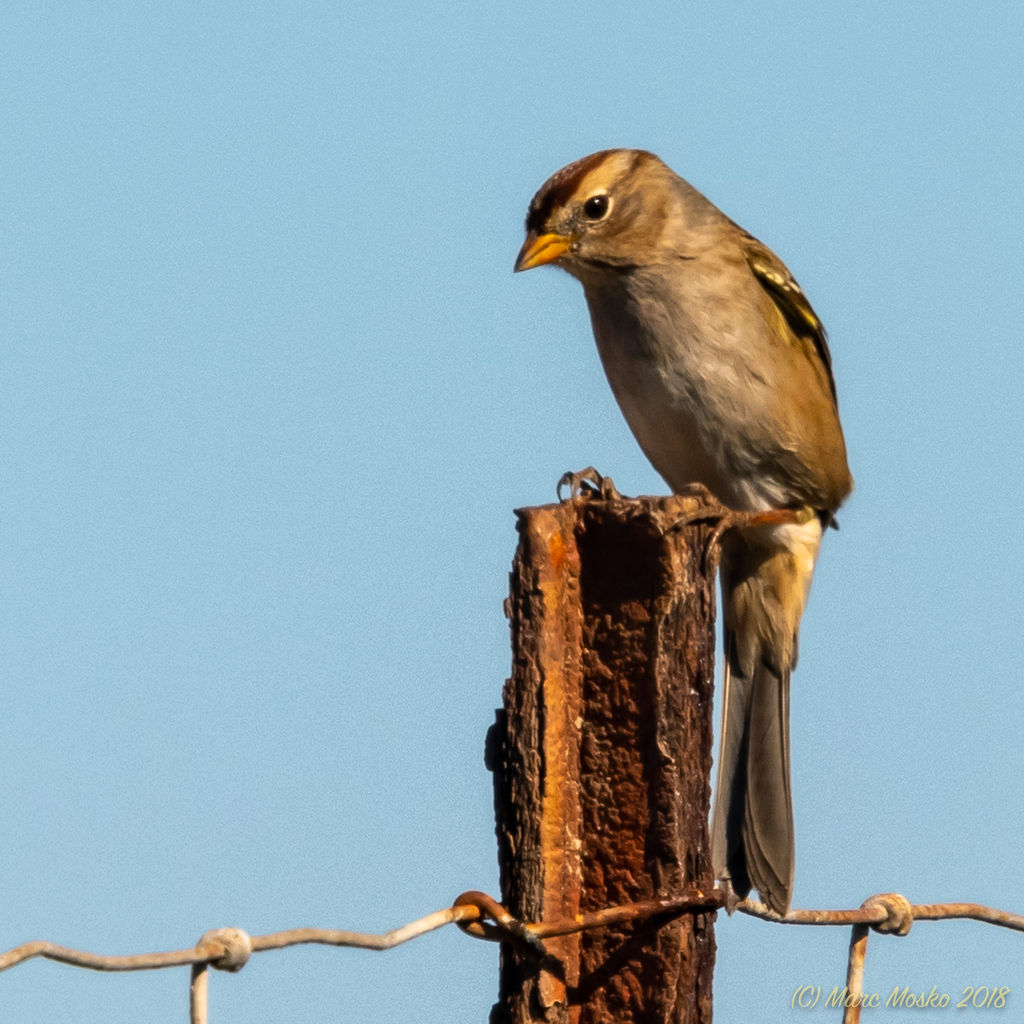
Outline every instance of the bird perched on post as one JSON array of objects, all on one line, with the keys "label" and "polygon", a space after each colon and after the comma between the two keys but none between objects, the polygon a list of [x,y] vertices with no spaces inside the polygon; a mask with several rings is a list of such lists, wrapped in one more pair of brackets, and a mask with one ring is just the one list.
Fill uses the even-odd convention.
[{"label": "bird perched on post", "polygon": [[518,271],[554,263],[582,283],[600,356],[617,401],[644,453],[675,493],[703,487],[728,508],[747,513],[723,538],[721,569],[725,643],[724,690],[718,778],[712,826],[712,865],[734,903],[755,887],[772,910],[785,915],[792,899],[794,848],[789,745],[789,683],[797,655],[797,635],[823,533],[852,487],[824,328],[784,263],[651,153],[615,148],[584,157],[555,173],[532,198],[526,222],[527,236],[514,267]]}]

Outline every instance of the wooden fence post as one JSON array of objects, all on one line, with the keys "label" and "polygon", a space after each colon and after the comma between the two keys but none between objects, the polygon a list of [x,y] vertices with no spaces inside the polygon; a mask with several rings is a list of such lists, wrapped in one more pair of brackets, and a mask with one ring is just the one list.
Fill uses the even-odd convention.
[{"label": "wooden fence post", "polygon": [[[534,922],[570,918],[612,906],[670,896],[686,888],[713,889],[707,828],[711,742],[710,714],[714,659],[714,588],[705,553],[711,530],[708,525],[678,525],[700,506],[695,499],[676,497],[608,501],[584,498],[517,511],[520,540],[513,567],[507,612],[512,626],[513,668],[489,743],[489,763],[495,775],[495,797],[503,905],[516,917]],[[714,953],[713,914],[703,911],[547,939],[548,961],[507,942],[502,946],[499,1000],[492,1012],[492,1024],[709,1024]]]}]

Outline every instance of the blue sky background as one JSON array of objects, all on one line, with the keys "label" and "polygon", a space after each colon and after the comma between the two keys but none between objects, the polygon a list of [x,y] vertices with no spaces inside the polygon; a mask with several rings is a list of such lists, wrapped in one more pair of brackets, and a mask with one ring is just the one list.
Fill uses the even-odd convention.
[{"label": "blue sky background", "polygon": [[[551,171],[599,147],[649,147],[784,257],[828,326],[856,489],[825,549],[806,622],[792,705],[800,907],[847,907],[888,889],[918,901],[975,900],[1023,912],[1021,804],[1024,712],[1022,415],[1024,6],[1016,3],[622,4],[80,3],[7,4],[0,33],[0,583],[2,948],[38,937],[109,953],[190,946],[208,928],[232,924],[256,933],[302,925],[384,930],[442,906],[467,887],[498,891],[490,784],[481,753],[510,659],[502,602],[515,541],[512,507],[549,501],[560,473],[593,462],[630,494],[664,491],[623,424],[600,370],[579,285],[553,270],[512,277],[527,201]],[[211,1021],[484,1022],[497,988],[497,949],[449,930],[385,954],[305,948],[256,956],[240,975],[211,978]],[[797,986],[842,984],[847,930],[781,928],[738,916],[717,925],[716,1020],[835,1018],[837,1012],[789,1010]],[[1011,986],[1010,1009],[961,1015],[1016,1020],[1024,998],[1024,936],[972,923],[918,924],[907,939],[871,938],[867,990]],[[187,970],[108,977],[37,961],[0,976],[0,1018],[17,1022],[185,1020]],[[879,1019],[947,1020],[953,1011],[887,1011]]]}]

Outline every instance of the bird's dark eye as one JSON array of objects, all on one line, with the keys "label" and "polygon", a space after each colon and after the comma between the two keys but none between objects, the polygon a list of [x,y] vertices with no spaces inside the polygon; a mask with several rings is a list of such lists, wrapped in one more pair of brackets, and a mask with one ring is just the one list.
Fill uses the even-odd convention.
[{"label": "bird's dark eye", "polygon": [[606,216],[610,207],[609,197],[605,194],[599,193],[588,198],[583,205],[583,210],[586,217],[591,220],[599,220]]}]

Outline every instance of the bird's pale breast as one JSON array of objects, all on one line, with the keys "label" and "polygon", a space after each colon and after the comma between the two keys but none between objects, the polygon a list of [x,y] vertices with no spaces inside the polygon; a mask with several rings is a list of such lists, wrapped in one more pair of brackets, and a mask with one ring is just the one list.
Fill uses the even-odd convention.
[{"label": "bird's pale breast", "polygon": [[686,303],[655,281],[648,284],[641,275],[621,276],[614,287],[585,288],[598,350],[614,394],[631,429],[651,463],[674,491],[693,483],[704,483],[723,503],[736,508],[770,508],[794,503],[784,483],[771,472],[771,447],[778,444],[782,430],[777,418],[778,399],[772,378],[753,371],[749,354],[749,337],[741,338],[728,317],[716,317],[717,310],[698,303]]}]

